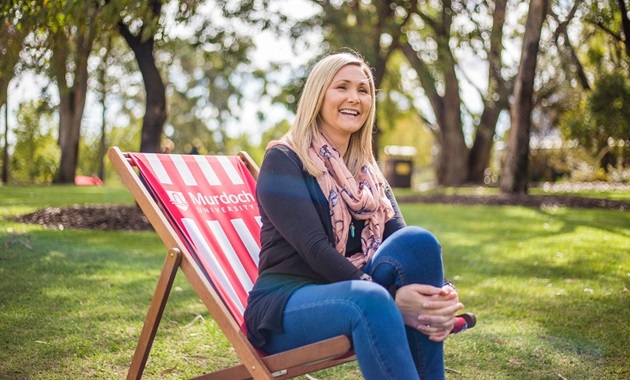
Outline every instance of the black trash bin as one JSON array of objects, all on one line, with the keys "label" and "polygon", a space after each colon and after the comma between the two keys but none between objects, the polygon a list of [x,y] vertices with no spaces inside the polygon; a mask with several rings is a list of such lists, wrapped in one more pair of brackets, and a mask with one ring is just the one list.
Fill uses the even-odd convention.
[{"label": "black trash bin", "polygon": [[384,168],[384,174],[391,187],[396,188],[411,188],[411,179],[413,171],[413,158],[416,153],[416,148],[409,146],[387,146],[384,148],[386,157]]}]

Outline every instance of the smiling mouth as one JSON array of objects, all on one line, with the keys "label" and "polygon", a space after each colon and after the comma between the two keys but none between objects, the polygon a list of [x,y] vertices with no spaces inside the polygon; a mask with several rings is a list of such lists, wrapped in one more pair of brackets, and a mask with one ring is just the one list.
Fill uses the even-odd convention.
[{"label": "smiling mouth", "polygon": [[359,112],[355,110],[343,109],[339,111],[341,112],[340,113],[345,115],[354,116],[358,116],[359,114]]}]

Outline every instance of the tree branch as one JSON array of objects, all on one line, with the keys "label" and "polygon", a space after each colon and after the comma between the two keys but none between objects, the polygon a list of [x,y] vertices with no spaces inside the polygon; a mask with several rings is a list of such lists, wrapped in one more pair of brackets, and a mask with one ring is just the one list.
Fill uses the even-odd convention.
[{"label": "tree branch", "polygon": [[622,28],[624,36],[623,42],[625,43],[626,53],[630,59],[630,20],[628,17],[628,13],[627,9],[625,5],[625,0],[618,0],[619,5],[621,12],[622,24]]}]

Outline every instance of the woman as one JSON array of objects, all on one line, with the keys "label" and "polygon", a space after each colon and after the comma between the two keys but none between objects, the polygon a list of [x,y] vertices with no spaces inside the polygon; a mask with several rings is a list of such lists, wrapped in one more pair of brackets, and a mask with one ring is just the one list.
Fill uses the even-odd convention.
[{"label": "woman", "polygon": [[444,283],[440,245],[432,234],[418,227],[407,227],[396,202],[373,157],[371,141],[375,114],[375,88],[370,68],[360,57],[349,53],[338,53],[324,58],[313,67],[302,93],[292,128],[281,140],[270,143],[260,170],[257,193],[262,222],[259,277],[250,294],[245,316],[250,342],[269,353],[276,353],[343,334],[351,337],[359,366],[366,379],[444,379],[443,344],[455,322],[455,313],[463,307],[454,289]]}]

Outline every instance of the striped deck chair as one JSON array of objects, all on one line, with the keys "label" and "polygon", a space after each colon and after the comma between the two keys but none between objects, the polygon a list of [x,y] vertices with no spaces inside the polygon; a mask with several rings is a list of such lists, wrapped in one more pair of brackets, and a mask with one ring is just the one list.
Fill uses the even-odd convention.
[{"label": "striped deck chair", "polygon": [[167,254],[126,379],[141,379],[177,270],[181,269],[204,304],[233,347],[242,364],[196,377],[194,379],[283,379],[290,378],[354,360],[349,337],[341,336],[278,354],[266,356],[248,342],[243,316],[248,293],[257,277],[260,224],[260,218],[255,197],[255,184],[259,168],[244,151],[237,156],[218,156],[124,153],[112,146],[107,154],[111,162],[167,248]]}]

